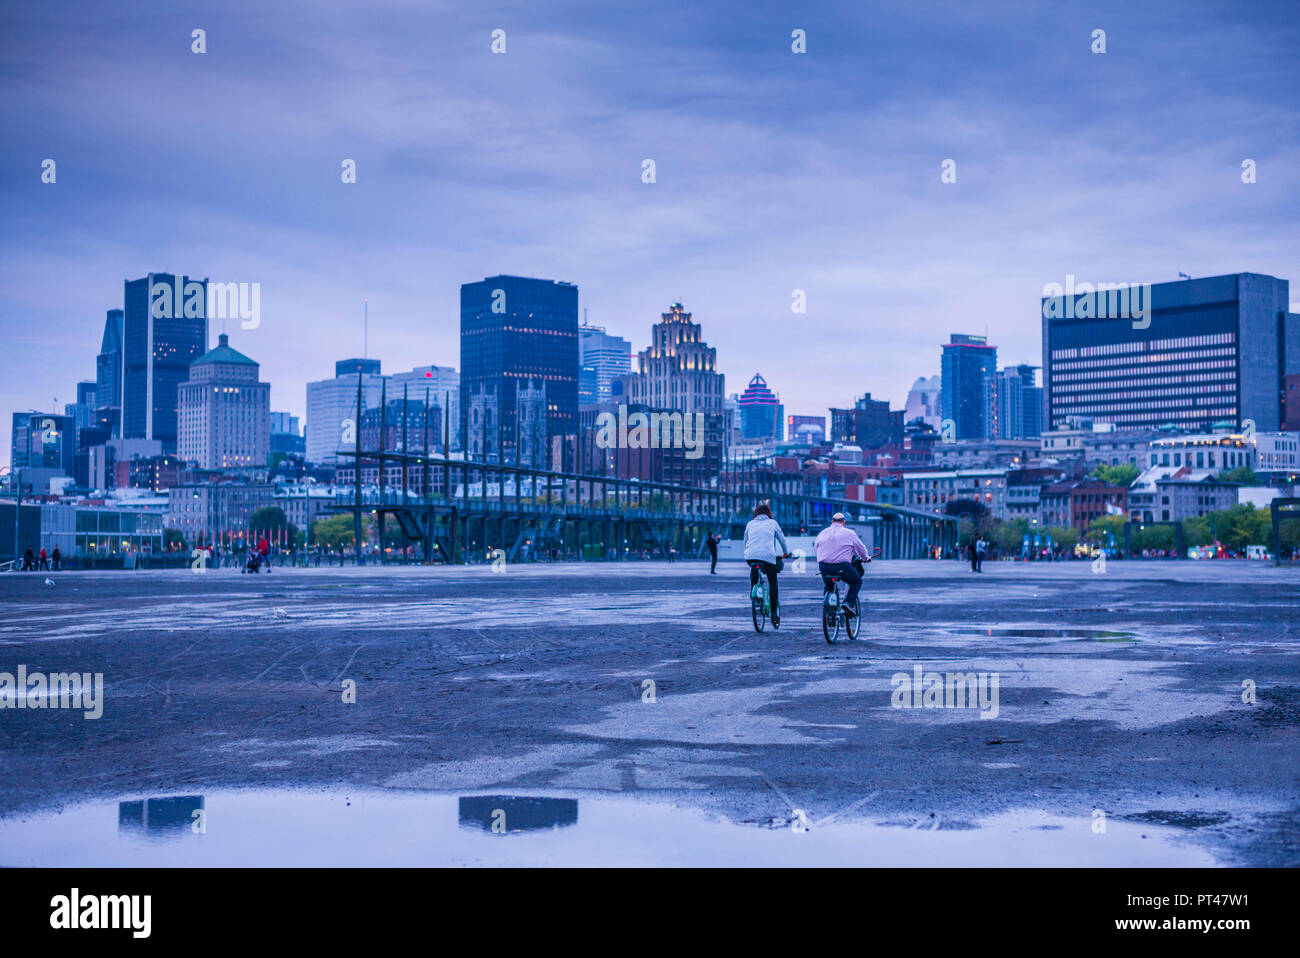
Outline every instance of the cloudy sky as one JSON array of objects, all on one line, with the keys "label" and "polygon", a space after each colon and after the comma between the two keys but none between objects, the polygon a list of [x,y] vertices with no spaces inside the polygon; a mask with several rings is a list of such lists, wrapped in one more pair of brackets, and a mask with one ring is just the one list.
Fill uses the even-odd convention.
[{"label": "cloudy sky", "polygon": [[[937,373],[940,343],[952,332],[988,333],[1002,364],[1040,361],[1038,301],[1045,283],[1080,280],[1150,282],[1242,271],[1268,273],[1300,282],[1300,15],[1294,2],[802,3],[328,2],[7,2],[0,17],[0,300],[2,455],[8,462],[10,411],[72,401],[77,380],[92,378],[105,310],[122,306],[122,280],[164,270],[261,285],[261,327],[230,330],[233,345],[261,363],[274,408],[304,413],[306,381],[331,376],[333,360],[361,353],[363,299],[370,303],[369,351],[391,372],[427,362],[459,366],[458,285],[502,272],[576,282],[590,319],[644,348],[657,315],[678,299],[701,321],[732,393],[761,371],[792,413],[821,414],[867,391],[900,405],[915,377]],[[357,183],[341,183],[342,160],[356,160]],[[191,53],[193,29],[206,30],[207,53]],[[43,159],[56,160],[57,183],[41,183]],[[792,30],[806,30],[807,54],[792,53]],[[1257,161],[1257,183],[1241,182],[1243,159]],[[806,291],[807,313],[791,312],[793,289]],[[940,182],[943,160],[956,161],[956,183]],[[641,182],[645,158],[656,162],[657,183]],[[1093,30],[1104,29],[1106,53],[1091,53]],[[505,30],[506,53],[491,52],[494,29]]]}]

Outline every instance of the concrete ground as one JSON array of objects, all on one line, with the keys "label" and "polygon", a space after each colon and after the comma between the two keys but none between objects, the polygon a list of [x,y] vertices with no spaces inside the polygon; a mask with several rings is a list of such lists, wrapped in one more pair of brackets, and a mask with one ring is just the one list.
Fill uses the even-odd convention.
[{"label": "concrete ground", "polygon": [[[54,851],[61,814],[135,798],[206,793],[239,809],[249,849],[227,857],[228,863],[287,864],[302,860],[311,839],[280,854],[253,838],[279,820],[247,795],[321,797],[353,790],[397,822],[403,797],[443,804],[458,795],[577,797],[588,838],[499,855],[489,848],[425,850],[410,862],[643,863],[1150,864],[1300,865],[1300,570],[1239,561],[1112,561],[1099,573],[1088,563],[987,563],[981,576],[956,562],[875,562],[866,576],[862,641],[827,646],[820,630],[820,585],[810,569],[782,574],[783,626],[757,635],[749,622],[747,569],[730,562],[712,576],[701,562],[312,570],[34,573],[0,576],[0,671],[103,673],[103,717],[91,721],[74,709],[0,709],[0,864],[159,861],[131,856],[105,834],[99,856]],[[981,707],[930,707],[898,689],[920,674],[976,673],[989,695]],[[326,864],[353,860],[340,850],[311,858]],[[213,861],[181,849],[177,864]],[[403,858],[396,842],[378,861]],[[679,828],[658,820],[670,808]]]}]

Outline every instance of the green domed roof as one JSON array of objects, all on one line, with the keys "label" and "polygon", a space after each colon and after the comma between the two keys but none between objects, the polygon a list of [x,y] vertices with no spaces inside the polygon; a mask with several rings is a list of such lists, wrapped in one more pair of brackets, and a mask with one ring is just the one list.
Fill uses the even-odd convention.
[{"label": "green domed roof", "polygon": [[194,361],[191,365],[207,364],[212,363],[258,365],[256,362],[228,345],[228,335],[223,333],[219,337],[218,346]]}]

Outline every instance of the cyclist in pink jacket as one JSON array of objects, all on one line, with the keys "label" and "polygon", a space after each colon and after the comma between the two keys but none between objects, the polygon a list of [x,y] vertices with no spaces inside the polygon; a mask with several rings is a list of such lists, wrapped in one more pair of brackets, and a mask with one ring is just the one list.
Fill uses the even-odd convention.
[{"label": "cyclist in pink jacket", "polygon": [[832,518],[831,524],[818,535],[814,542],[814,548],[826,593],[834,589],[827,576],[838,577],[848,584],[849,590],[846,599],[846,611],[851,615],[858,615],[858,597],[863,578],[853,561],[871,562],[871,558],[864,544],[855,532],[847,528],[844,514],[836,512]]}]

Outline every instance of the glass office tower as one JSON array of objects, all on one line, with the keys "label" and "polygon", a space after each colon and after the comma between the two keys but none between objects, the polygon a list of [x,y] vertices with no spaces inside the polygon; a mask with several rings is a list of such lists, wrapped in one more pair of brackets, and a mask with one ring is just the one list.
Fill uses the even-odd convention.
[{"label": "glass office tower", "polygon": [[190,364],[207,352],[208,332],[206,313],[207,280],[195,280],[171,274],[161,273],[126,281],[122,341],[121,437],[160,439],[164,453],[177,452],[177,397],[179,385],[188,380]]},{"label": "glass office tower", "polygon": [[942,345],[941,368],[941,410],[943,419],[954,421],[955,438],[959,440],[996,438],[996,347],[990,346],[984,336],[951,334],[949,344]]},{"label": "glass office tower", "polygon": [[1286,373],[1300,371],[1300,316],[1289,312],[1289,282],[1260,274],[1244,273],[1150,285],[1147,315],[1094,318],[1097,309],[1080,309],[1065,297],[1043,298],[1043,385],[1045,396],[1045,427],[1058,428],[1072,415],[1127,428],[1156,428],[1170,426],[1189,430],[1253,420],[1258,431],[1277,431],[1282,420],[1283,384]]},{"label": "glass office tower", "polygon": [[[545,465],[554,439],[577,435],[578,416],[579,353],[578,288],[574,283],[501,275],[461,286],[461,356],[460,403],[461,431],[469,458],[521,463],[520,449],[527,448],[527,465]],[[539,408],[546,412],[541,421],[533,414]],[[519,405],[526,397],[528,410]]]}]

